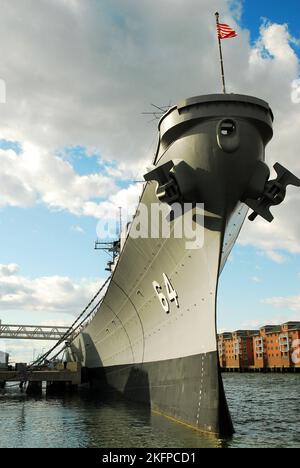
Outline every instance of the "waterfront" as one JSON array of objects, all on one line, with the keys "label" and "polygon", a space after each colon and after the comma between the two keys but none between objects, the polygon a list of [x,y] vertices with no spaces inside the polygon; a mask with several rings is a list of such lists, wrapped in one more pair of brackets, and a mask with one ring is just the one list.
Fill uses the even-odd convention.
[{"label": "waterfront", "polygon": [[300,447],[300,427],[298,422],[300,406],[299,398],[300,384],[300,375],[258,374],[225,374],[223,378],[236,432],[231,440],[219,440],[196,432],[162,417],[151,413],[142,406],[118,400],[102,400],[88,392],[84,391],[74,395],[69,395],[59,398],[49,398],[44,395],[39,398],[28,398],[15,387],[8,389],[5,394],[0,394],[0,422],[1,426],[0,447],[100,447],[104,448],[119,447],[156,447],[160,448],[209,447],[226,447],[230,448],[247,447]]}]

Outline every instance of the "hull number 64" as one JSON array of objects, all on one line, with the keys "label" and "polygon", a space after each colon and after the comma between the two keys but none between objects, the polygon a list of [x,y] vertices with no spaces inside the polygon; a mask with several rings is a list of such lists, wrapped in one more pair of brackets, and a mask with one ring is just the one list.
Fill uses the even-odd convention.
[{"label": "hull number 64", "polygon": [[153,281],[152,284],[155,291],[164,311],[168,314],[170,312],[170,308],[169,301],[172,302],[170,303],[175,302],[176,306],[179,307],[178,299],[178,295],[176,291],[173,287],[170,281],[165,273],[163,273],[163,276],[167,293],[168,300],[162,291],[162,287],[161,286],[157,281]]}]

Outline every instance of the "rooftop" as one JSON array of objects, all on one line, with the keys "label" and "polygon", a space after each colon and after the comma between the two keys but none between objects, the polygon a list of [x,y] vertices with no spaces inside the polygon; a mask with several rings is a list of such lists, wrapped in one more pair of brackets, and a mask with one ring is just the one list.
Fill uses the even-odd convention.
[{"label": "rooftop", "polygon": [[300,322],[296,321],[290,321],[285,323],[284,322],[283,326],[287,326],[288,328],[288,330],[300,330]]}]

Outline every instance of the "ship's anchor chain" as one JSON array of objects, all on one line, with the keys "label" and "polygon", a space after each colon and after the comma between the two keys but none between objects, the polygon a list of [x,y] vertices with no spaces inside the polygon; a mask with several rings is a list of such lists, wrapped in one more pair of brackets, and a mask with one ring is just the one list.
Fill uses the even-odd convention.
[{"label": "ship's anchor chain", "polygon": [[[255,197],[245,198],[243,200],[253,211],[248,218],[250,221],[254,221],[258,215],[259,215],[269,222],[272,222],[274,218],[270,211],[270,207],[281,204],[285,198],[287,186],[290,185],[300,187],[300,179],[293,174],[279,163],[275,163],[274,168],[277,174],[277,178],[265,182],[264,188],[260,195]],[[262,163],[258,168],[258,172],[254,175],[254,179],[251,181],[255,183],[255,178],[261,179],[266,173],[266,166]],[[269,175],[267,175],[268,180]]]}]

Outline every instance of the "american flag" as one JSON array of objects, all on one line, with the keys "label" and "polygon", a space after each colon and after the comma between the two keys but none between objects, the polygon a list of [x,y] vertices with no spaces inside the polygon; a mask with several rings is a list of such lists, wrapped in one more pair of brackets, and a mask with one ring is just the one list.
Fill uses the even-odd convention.
[{"label": "american flag", "polygon": [[222,23],[218,23],[217,26],[217,31],[219,39],[223,39],[232,38],[236,37],[237,35],[236,31],[232,29],[229,25]]}]

